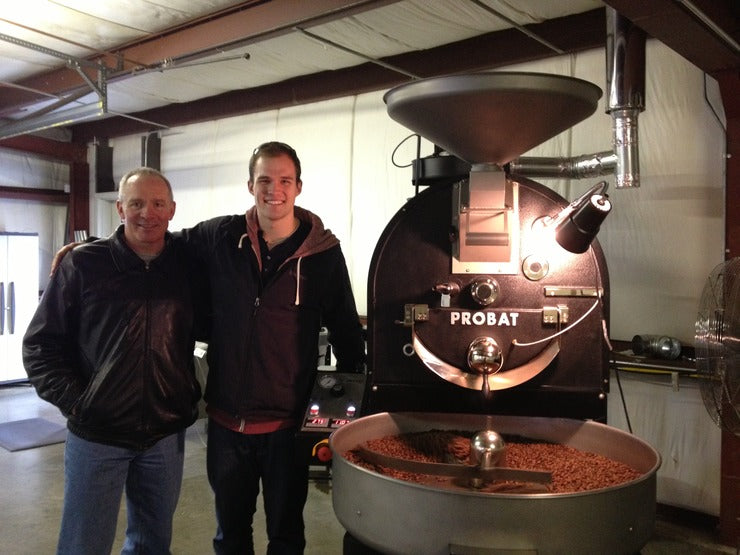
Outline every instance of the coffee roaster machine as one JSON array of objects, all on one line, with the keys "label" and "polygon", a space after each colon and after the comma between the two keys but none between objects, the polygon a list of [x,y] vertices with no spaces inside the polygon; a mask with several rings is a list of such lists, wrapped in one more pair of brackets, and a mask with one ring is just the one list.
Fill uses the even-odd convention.
[{"label": "coffee roaster machine", "polygon": [[[609,382],[609,279],[605,256],[595,236],[611,207],[606,182],[597,183],[572,203],[530,177],[564,171],[547,161],[517,157],[593,114],[602,92],[595,84],[569,77],[519,72],[488,72],[418,80],[393,89],[384,96],[390,117],[437,145],[434,155],[414,161],[414,183],[427,186],[402,207],[384,229],[372,257],[368,283],[368,367],[360,417],[339,427],[330,437],[334,511],[347,532],[344,553],[452,554],[456,553],[636,553],[652,536],[659,454],[643,441],[606,425]],[[495,430],[569,445],[625,462],[643,474],[640,479],[618,486],[571,494],[530,493],[512,494],[452,490],[396,480],[351,463],[345,453],[370,439],[407,432],[433,429]],[[615,151],[567,161],[593,176],[616,170],[618,187],[637,186],[636,114],[642,107],[618,101],[643,95],[609,90],[609,110],[614,118]],[[616,70],[613,75],[620,85],[636,86]]]},{"label": "coffee roaster machine", "polygon": [[[366,412],[442,410],[446,412],[572,417],[605,421],[608,384],[608,356],[604,326],[608,318],[608,274],[603,252],[593,238],[611,205],[601,185],[571,205],[547,187],[506,170],[506,162],[594,113],[601,89],[584,81],[554,75],[498,72],[439,78],[412,83],[390,91],[385,98],[390,116],[442,147],[454,165],[470,169],[462,179],[433,175],[435,183],[414,197],[397,213],[382,234],[371,261],[368,300],[368,346],[370,374],[366,402]],[[416,161],[417,176],[423,173],[443,155]],[[557,233],[566,245],[577,252],[568,252],[557,241]]]}]

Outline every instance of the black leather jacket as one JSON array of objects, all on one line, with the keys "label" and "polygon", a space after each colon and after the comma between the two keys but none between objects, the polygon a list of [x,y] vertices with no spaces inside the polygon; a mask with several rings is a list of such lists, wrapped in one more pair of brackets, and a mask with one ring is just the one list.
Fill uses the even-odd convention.
[{"label": "black leather jacket", "polygon": [[69,429],[87,440],[134,449],[146,449],[165,436],[183,429],[195,421],[201,391],[194,372],[194,284],[190,281],[194,273],[185,254],[168,238],[164,251],[147,265],[125,243],[121,226],[110,237],[80,246],[65,256],[47,287],[23,340],[23,360],[30,380],[40,397],[57,406],[67,418]]}]

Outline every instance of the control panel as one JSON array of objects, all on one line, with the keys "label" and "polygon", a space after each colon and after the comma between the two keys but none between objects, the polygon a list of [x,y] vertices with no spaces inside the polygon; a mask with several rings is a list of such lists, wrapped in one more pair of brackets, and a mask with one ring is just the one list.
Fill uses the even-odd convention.
[{"label": "control panel", "polygon": [[319,370],[304,417],[302,429],[303,432],[317,431],[325,431],[330,432],[353,420],[355,417],[359,416],[366,379],[365,375],[361,373],[340,373],[332,370],[326,371]]},{"label": "control panel", "polygon": [[333,370],[319,370],[305,412],[299,436],[301,436],[310,451],[310,463],[315,464],[327,464],[331,459],[331,453],[328,446],[328,436],[336,429],[352,421],[360,415],[366,380],[365,373],[344,373]]}]

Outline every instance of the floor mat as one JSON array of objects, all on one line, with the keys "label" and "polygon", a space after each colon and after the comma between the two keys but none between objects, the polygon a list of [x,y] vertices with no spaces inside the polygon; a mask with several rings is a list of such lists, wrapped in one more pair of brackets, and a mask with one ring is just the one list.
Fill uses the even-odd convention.
[{"label": "floor mat", "polygon": [[15,451],[28,449],[41,446],[64,442],[66,440],[67,432],[65,425],[56,423],[40,418],[31,418],[29,419],[0,423],[0,446],[9,451]]}]

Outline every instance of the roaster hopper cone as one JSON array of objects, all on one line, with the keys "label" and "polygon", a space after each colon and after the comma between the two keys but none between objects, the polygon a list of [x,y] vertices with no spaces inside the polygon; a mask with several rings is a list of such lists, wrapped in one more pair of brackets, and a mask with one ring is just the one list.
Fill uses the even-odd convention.
[{"label": "roaster hopper cone", "polygon": [[503,165],[593,114],[602,93],[601,89],[590,82],[570,77],[546,74],[517,72],[486,72],[473,74],[441,77],[419,80],[393,88],[384,95],[390,117],[450,153],[472,164],[485,163]]}]

